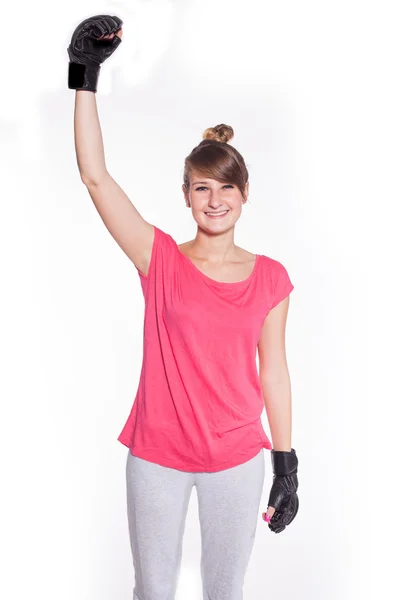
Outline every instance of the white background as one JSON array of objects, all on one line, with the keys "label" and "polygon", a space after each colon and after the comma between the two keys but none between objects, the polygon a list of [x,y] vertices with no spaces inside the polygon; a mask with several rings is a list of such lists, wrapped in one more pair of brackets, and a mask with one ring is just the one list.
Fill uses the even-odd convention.
[{"label": "white background", "polygon": [[[184,157],[200,142],[204,129],[222,122],[234,127],[233,145],[242,153],[250,172],[250,198],[236,227],[235,242],[246,249],[278,259],[286,266],[293,283],[287,329],[287,348],[293,395],[293,445],[299,457],[299,514],[284,533],[275,536],[261,518],[244,588],[245,600],[365,600],[398,598],[398,553],[399,451],[395,444],[398,436],[398,232],[400,120],[398,20],[394,2],[320,1],[152,0],[109,2],[17,2],[3,7],[0,134],[1,168],[1,340],[2,356],[0,433],[1,445],[1,597],[8,600],[131,600],[133,580],[125,501],[126,448],[116,441],[135,397],[141,368],[143,299],[136,269],[108,233],[80,179],[73,145],[74,91],[67,89],[67,46],[75,26],[88,15],[114,13],[124,20],[123,44],[102,68],[97,95],[108,169],[146,219],[172,235],[178,243],[194,238],[196,227],[181,190]],[[177,600],[201,600],[200,543],[196,493],[191,494]],[[266,510],[272,476],[269,452],[265,451],[266,473],[262,510]]]}]

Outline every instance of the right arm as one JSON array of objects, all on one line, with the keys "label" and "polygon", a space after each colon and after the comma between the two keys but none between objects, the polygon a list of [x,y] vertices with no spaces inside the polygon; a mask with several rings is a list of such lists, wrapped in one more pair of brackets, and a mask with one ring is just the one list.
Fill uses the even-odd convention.
[{"label": "right arm", "polygon": [[128,257],[143,274],[147,276],[154,238],[154,226],[147,222],[136,209],[128,197],[107,171],[101,129],[97,109],[95,93],[84,90],[77,90],[75,98],[74,129],[76,157],[81,177],[101,218],[111,235]]}]

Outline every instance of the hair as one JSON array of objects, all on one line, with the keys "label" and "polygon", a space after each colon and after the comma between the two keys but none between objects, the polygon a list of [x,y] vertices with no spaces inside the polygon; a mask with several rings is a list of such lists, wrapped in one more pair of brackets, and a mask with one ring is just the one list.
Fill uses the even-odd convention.
[{"label": "hair", "polygon": [[227,143],[234,137],[234,131],[231,126],[224,124],[220,124],[213,127],[207,128],[202,134],[203,139],[191,152],[185,159],[183,179],[185,186],[188,192],[190,188],[190,177],[194,172],[202,176],[212,178],[218,181],[236,184],[240,190],[243,197],[245,192],[245,185],[248,180],[248,171],[242,156],[235,148]]}]

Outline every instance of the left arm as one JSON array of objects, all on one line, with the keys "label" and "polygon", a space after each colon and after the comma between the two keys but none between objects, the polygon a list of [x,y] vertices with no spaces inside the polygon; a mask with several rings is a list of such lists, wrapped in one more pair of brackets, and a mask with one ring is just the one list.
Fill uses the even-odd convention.
[{"label": "left arm", "polygon": [[285,338],[286,334],[286,324],[289,305],[289,296],[285,297],[282,301],[269,311],[262,328],[258,345],[260,380],[272,439],[273,449],[279,451],[291,451],[292,417],[291,385],[286,356]]}]

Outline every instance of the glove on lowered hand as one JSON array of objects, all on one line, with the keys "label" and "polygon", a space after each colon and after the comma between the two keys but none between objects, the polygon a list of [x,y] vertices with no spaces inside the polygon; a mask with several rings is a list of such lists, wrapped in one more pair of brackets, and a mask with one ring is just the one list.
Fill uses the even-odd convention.
[{"label": "glove on lowered hand", "polygon": [[298,512],[299,500],[297,495],[298,483],[297,473],[298,459],[295,451],[292,447],[291,452],[271,450],[271,456],[274,478],[268,502],[268,505],[276,509],[268,525],[271,530],[276,533],[282,532],[293,520]]},{"label": "glove on lowered hand", "polygon": [[97,15],[84,20],[76,28],[72,36],[70,44],[67,49],[70,61],[68,75],[68,88],[77,90],[79,89],[97,92],[97,83],[100,70],[100,65],[112,54],[122,41],[120,37],[116,35],[111,39],[97,39],[104,35],[115,34],[121,27],[123,23],[119,17],[107,15]]}]

